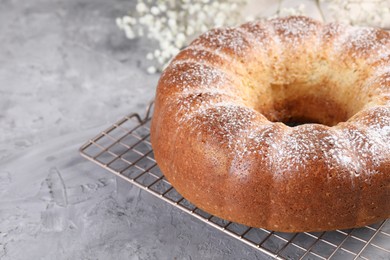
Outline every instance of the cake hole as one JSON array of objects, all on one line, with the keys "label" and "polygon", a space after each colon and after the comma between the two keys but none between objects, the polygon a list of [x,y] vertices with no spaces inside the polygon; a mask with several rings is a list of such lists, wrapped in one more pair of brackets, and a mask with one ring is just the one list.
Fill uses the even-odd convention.
[{"label": "cake hole", "polygon": [[276,96],[272,103],[267,107],[263,106],[257,110],[268,118],[271,122],[281,122],[291,127],[306,124],[320,124],[328,126],[333,126],[338,124],[338,123],[347,121],[352,114],[355,114],[350,112],[346,106],[339,103],[326,97],[321,97],[308,94],[300,96],[296,95],[290,96],[282,95]]},{"label": "cake hole", "polygon": [[321,124],[320,122],[312,120],[303,120],[291,119],[291,120],[283,122],[281,122],[288,126],[293,127],[306,124]]}]

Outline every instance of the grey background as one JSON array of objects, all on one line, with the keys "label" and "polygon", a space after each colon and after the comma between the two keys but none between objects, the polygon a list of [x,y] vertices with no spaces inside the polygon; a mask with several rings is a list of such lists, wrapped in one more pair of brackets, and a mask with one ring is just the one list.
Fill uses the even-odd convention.
[{"label": "grey background", "polygon": [[145,55],[149,44],[144,40],[127,40],[121,31],[116,28],[115,18],[123,15],[132,8],[134,3],[128,0],[34,0],[0,0],[0,259],[267,259],[264,255],[216,230],[147,193],[117,179],[104,170],[79,157],[78,150],[82,143],[124,115],[134,111],[142,113],[146,105],[153,97],[158,75],[145,74]]}]

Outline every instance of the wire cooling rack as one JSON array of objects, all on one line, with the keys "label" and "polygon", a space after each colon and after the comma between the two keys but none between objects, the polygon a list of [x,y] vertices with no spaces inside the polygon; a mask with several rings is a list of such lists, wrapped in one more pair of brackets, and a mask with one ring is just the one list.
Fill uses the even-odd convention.
[{"label": "wire cooling rack", "polygon": [[326,232],[283,233],[270,231],[259,228],[253,228],[221,219],[199,209],[180,195],[165,178],[155,161],[150,141],[150,124],[153,102],[148,106],[145,118],[135,113],[126,116],[84,144],[80,149],[81,155],[127,181],[201,220],[221,231],[266,254],[277,259],[378,259],[390,259],[390,220],[361,228]]}]

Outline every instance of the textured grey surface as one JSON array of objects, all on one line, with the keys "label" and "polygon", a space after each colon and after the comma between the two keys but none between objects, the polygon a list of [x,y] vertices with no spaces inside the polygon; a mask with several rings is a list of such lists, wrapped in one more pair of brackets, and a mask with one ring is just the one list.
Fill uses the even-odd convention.
[{"label": "textured grey surface", "polygon": [[112,175],[80,157],[77,150],[83,142],[125,114],[135,111],[141,112],[148,101],[152,99],[158,77],[144,74],[144,58],[147,43],[139,40],[128,41],[115,26],[114,19],[133,7],[132,1],[78,0],[37,0],[33,1],[13,0],[0,0],[0,259],[268,259],[264,255],[216,230],[129,184],[115,179]]}]

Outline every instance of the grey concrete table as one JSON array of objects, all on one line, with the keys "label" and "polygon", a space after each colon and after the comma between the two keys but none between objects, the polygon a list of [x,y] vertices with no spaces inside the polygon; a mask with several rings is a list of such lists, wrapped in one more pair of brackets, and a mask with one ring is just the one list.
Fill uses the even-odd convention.
[{"label": "grey concrete table", "polygon": [[82,143],[124,115],[134,111],[141,112],[153,97],[158,75],[151,76],[145,73],[145,55],[148,44],[141,40],[128,41],[116,27],[114,20],[133,7],[134,3],[127,0],[106,1],[102,0],[0,0],[0,259],[266,259],[266,256],[210,227],[192,217],[125,182],[118,180],[106,171],[81,158],[77,151]]}]

